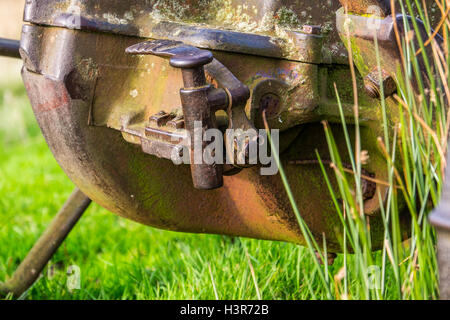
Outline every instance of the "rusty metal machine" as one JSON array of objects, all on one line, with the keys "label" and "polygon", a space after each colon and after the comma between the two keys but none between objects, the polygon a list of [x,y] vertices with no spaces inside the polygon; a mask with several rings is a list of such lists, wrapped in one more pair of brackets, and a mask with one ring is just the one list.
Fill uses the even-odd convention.
[{"label": "rusty metal machine", "polygon": [[[355,28],[352,37],[354,59],[358,68],[359,111],[363,148],[370,153],[370,161],[364,167],[365,175],[376,179],[364,180],[364,212],[371,217],[372,243],[381,248],[383,237],[379,198],[375,196],[376,180],[387,180],[384,158],[375,141],[382,135],[380,91],[393,104],[389,96],[395,92],[396,63],[399,59],[393,32],[390,0],[342,0],[338,1],[284,0],[134,0],[127,1],[87,0],[27,0],[21,43],[3,40],[0,44],[0,54],[21,58],[24,64],[22,75],[35,115],[51,150],[64,171],[78,188],[10,281],[0,286],[0,291],[20,294],[30,286],[92,200],[115,214],[149,226],[175,231],[231,235],[304,244],[304,239],[279,175],[260,175],[261,163],[173,165],[173,155],[192,156],[192,150],[180,144],[181,134],[196,132],[195,124],[200,122],[200,130],[265,129],[264,116],[269,128],[279,130],[279,152],[298,206],[314,237],[321,241],[325,233],[329,252],[339,252],[341,248],[334,229],[340,223],[317,159],[317,152],[324,160],[330,157],[321,121],[328,121],[343,152],[346,148],[334,86],[340,94],[347,123],[354,123],[352,80],[344,25],[349,11]],[[383,80],[375,73],[374,37],[378,38],[383,64]],[[367,13],[375,14],[382,26],[376,34],[367,29]],[[397,121],[396,107],[388,110],[390,123]],[[243,155],[232,149],[231,157],[247,159],[245,147]],[[386,186],[379,185],[380,194],[386,197]]]}]

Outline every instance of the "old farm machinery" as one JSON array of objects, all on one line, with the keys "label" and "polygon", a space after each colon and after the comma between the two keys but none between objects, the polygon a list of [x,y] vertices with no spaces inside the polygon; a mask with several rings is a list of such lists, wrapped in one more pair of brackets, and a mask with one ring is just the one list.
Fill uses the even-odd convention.
[{"label": "old farm machinery", "polygon": [[[397,33],[406,33],[403,17],[391,15],[390,0],[342,0],[338,1],[286,0],[141,0],[120,1],[94,0],[27,0],[21,41],[0,40],[0,54],[23,59],[22,76],[35,116],[50,148],[61,167],[78,188],[10,280],[0,286],[0,291],[20,295],[32,284],[92,200],[115,214],[152,227],[183,232],[221,234],[304,244],[304,238],[279,175],[260,173],[271,163],[251,162],[250,151],[253,144],[262,145],[261,141],[247,137],[240,143],[224,134],[228,129],[240,132],[269,128],[279,132],[278,147],[298,207],[313,236],[321,242],[324,234],[329,252],[341,252],[341,247],[334,228],[340,223],[319,165],[315,161],[318,153],[323,159],[329,158],[329,150],[321,122],[327,120],[335,133],[337,145],[343,152],[346,148],[334,86],[341,95],[346,122],[354,123],[352,77],[346,45],[351,44],[354,61],[358,69],[359,114],[363,147],[370,155],[370,161],[363,168],[365,175],[374,179],[363,179],[364,213],[370,216],[373,247],[381,247],[384,239],[380,206],[386,199],[388,187],[375,182],[387,180],[386,162],[376,140],[384,134],[381,123],[381,96],[387,97],[389,123],[396,123],[398,109],[390,96],[396,91],[396,72],[401,60],[394,25],[398,22]],[[196,132],[203,136],[209,129],[225,135],[223,154],[231,163],[195,162],[195,145],[203,152],[208,147],[205,142],[195,140]],[[379,48],[383,68],[380,79],[375,55],[375,43]],[[191,160],[179,165],[173,164],[174,156]],[[292,159],[305,163],[300,166],[288,165]],[[409,17],[425,32],[421,21]],[[186,135],[189,143],[180,143]],[[375,196],[377,189],[382,198]]]}]

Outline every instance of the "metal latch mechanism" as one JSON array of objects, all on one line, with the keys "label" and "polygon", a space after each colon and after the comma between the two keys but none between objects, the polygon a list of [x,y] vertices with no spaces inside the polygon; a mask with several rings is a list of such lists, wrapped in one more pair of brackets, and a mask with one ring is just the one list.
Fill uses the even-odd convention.
[{"label": "metal latch mechanism", "polygon": [[[172,67],[182,69],[183,86],[180,90],[180,94],[183,115],[168,114],[164,112],[154,115],[150,120],[151,126],[146,129],[145,133],[147,140],[142,142],[144,152],[163,158],[171,159],[174,153],[181,156],[185,149],[179,146],[183,136],[180,131],[185,130],[188,140],[191,170],[194,188],[207,190],[223,187],[223,164],[215,163],[211,164],[199,163],[194,152],[203,154],[208,143],[195,140],[203,136],[208,129],[218,129],[215,113],[220,110],[227,111],[229,119],[229,128],[239,128],[246,130],[253,127],[245,113],[245,106],[250,96],[249,89],[235,77],[230,71],[214,58],[212,52],[187,45],[178,41],[156,40],[136,44],[126,49],[127,53],[133,55],[152,55],[169,59]],[[216,88],[206,82],[205,67],[207,65],[208,73],[222,87]],[[193,150],[199,146],[201,144],[201,150]]]}]

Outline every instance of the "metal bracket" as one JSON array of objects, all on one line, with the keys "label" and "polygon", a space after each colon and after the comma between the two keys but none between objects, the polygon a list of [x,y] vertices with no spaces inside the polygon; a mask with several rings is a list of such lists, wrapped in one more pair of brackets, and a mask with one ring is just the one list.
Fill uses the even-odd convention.
[{"label": "metal bracket", "polygon": [[[151,117],[149,126],[145,130],[146,141],[142,143],[144,152],[161,157],[172,159],[174,155],[180,156],[184,153],[182,145],[183,135],[179,132],[184,130],[191,141],[188,141],[192,176],[194,187],[198,189],[214,189],[223,186],[223,164],[210,164],[196,163],[196,151],[203,158],[203,153],[208,144],[201,139],[202,150],[194,150],[197,145],[196,137],[203,137],[207,129],[218,129],[215,117],[215,113],[220,110],[227,111],[229,118],[229,128],[238,128],[245,130],[253,127],[245,113],[245,105],[250,96],[249,88],[236,79],[232,73],[215,59],[210,51],[198,49],[178,41],[156,40],[136,44],[126,49],[127,53],[133,55],[152,55],[169,59],[172,67],[181,69],[184,86],[180,91],[183,115],[168,114],[163,111]],[[205,66],[210,64],[208,75],[214,78],[225,87],[216,89],[206,81]],[[198,128],[202,132],[197,132]]]}]

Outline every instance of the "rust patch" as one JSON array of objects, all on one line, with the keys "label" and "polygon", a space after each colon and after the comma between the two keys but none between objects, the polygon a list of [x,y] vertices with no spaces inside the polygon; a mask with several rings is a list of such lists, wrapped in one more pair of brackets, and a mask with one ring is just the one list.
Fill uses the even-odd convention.
[{"label": "rust patch", "polygon": [[[70,98],[66,91],[61,84],[56,82],[50,81],[43,81],[38,83],[32,82],[26,82],[26,88],[30,99],[36,113],[43,113],[55,110],[69,103]],[[39,97],[34,96],[39,94]]]}]

